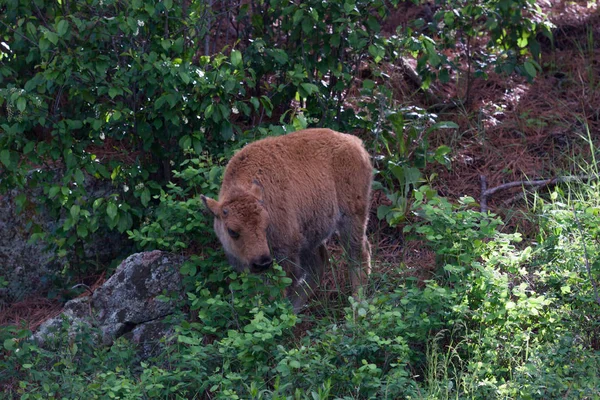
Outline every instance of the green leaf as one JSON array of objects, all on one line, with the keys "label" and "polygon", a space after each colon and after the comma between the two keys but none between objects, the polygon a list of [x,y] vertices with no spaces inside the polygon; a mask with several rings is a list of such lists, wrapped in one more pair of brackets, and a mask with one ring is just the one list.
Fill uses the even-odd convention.
[{"label": "green leaf", "polygon": [[380,46],[373,45],[369,45],[368,49],[369,53],[374,59],[374,63],[379,63],[385,56],[385,49]]},{"label": "green leaf", "polygon": [[147,206],[149,202],[151,197],[150,192],[148,188],[144,188],[140,197],[142,204],[145,208]]},{"label": "green leaf", "polygon": [[524,68],[528,76],[532,78],[535,78],[537,73],[535,66],[531,61],[526,61],[524,64]]},{"label": "green leaf", "polygon": [[344,7],[344,11],[349,14],[356,9],[356,5],[355,1],[351,1],[345,1],[343,7]]},{"label": "green leaf", "polygon": [[93,203],[93,210],[96,211],[104,201],[104,198],[97,198]]},{"label": "green leaf", "polygon": [[34,37],[37,32],[37,28],[36,27],[33,23],[29,22],[28,21],[26,28],[29,34],[33,37]]},{"label": "green leaf", "polygon": [[192,144],[192,139],[189,135],[185,135],[181,137],[179,141],[179,145],[183,150],[190,148]]},{"label": "green leaf", "polygon": [[375,83],[374,81],[369,79],[365,79],[363,82],[363,88],[368,89],[373,89],[375,87]]},{"label": "green leaf", "polygon": [[306,92],[306,95],[310,95],[313,93],[319,92],[319,88],[315,85],[310,83],[303,83],[299,86]]},{"label": "green leaf", "polygon": [[82,238],[83,238],[87,237],[89,232],[88,231],[87,226],[88,225],[81,223],[77,225],[77,235]]},{"label": "green leaf", "polygon": [[118,211],[118,209],[115,203],[111,202],[107,205],[106,211],[109,218],[114,221],[117,215]]},{"label": "green leaf", "polygon": [[[184,45],[184,38],[180,37],[173,42],[172,46],[172,50],[178,54],[182,53]],[[175,65],[176,64],[180,64],[184,61],[180,58],[176,58],[173,60]]]},{"label": "green leaf", "polygon": [[227,140],[231,139],[233,135],[233,131],[232,126],[230,123],[224,123],[221,127],[221,138],[222,136],[223,140]]},{"label": "green leaf", "polygon": [[34,150],[35,146],[35,142],[34,141],[30,141],[24,146],[23,151],[24,152],[22,153],[27,154]]},{"label": "green leaf", "polygon": [[76,183],[79,185],[82,185],[84,180],[84,176],[82,171],[81,169],[77,169],[74,175]]},{"label": "green leaf", "polygon": [[72,205],[70,209],[70,213],[73,219],[75,220],[79,217],[80,211],[80,206],[75,204],[73,205]]},{"label": "green leaf", "polygon": [[52,44],[56,45],[58,42],[59,37],[58,36],[56,33],[50,31],[46,31],[48,32],[45,32],[45,36],[49,42],[50,41]]},{"label": "green leaf", "polygon": [[377,218],[381,220],[383,220],[392,209],[394,207],[385,205],[380,205],[377,209]]},{"label": "green leaf", "polygon": [[52,186],[49,190],[48,195],[51,199],[55,197],[60,191],[60,186]]},{"label": "green leaf", "polygon": [[116,97],[118,95],[122,94],[122,90],[120,89],[121,88],[111,87],[108,92],[109,96],[112,98]]},{"label": "green leaf", "polygon": [[45,37],[41,37],[39,40],[39,41],[38,45],[41,53],[45,53],[48,50],[49,46],[49,41]]},{"label": "green leaf", "polygon": [[6,166],[8,169],[10,166],[11,162],[10,158],[10,154],[9,150],[5,149],[1,151],[0,152],[0,162]]},{"label": "green leaf", "polygon": [[129,229],[131,224],[130,225],[129,219],[130,221],[130,215],[128,214],[123,214],[123,213],[119,215],[118,220],[118,224],[117,228],[120,233],[122,233]]},{"label": "green leaf", "polygon": [[17,100],[16,104],[17,108],[20,112],[23,112],[25,110],[26,106],[26,99],[23,97],[19,97]]},{"label": "green leaf", "polygon": [[163,4],[165,8],[166,9],[168,10],[172,8],[173,4],[173,1],[171,0],[163,0]]},{"label": "green leaf", "polygon": [[179,68],[178,73],[179,75],[182,80],[185,84],[187,84],[192,80],[187,72],[180,69]]},{"label": "green leaf", "polygon": [[440,129],[458,129],[459,127],[455,122],[449,121],[442,121],[437,123],[436,123],[427,129],[427,133]]},{"label": "green leaf", "polygon": [[11,338],[4,340],[4,348],[9,351],[11,351],[15,349],[16,347],[16,340],[12,338]]},{"label": "green leaf", "polygon": [[435,151],[435,155],[436,157],[441,156],[443,156],[450,153],[451,151],[450,147],[449,147],[445,145],[440,145]]},{"label": "green leaf", "polygon": [[241,69],[242,65],[243,67],[242,60],[242,56],[241,52],[237,50],[233,50],[231,53],[231,62],[233,66],[237,69]]},{"label": "green leaf", "polygon": [[67,31],[69,26],[67,21],[64,19],[63,19],[57,23],[57,31],[58,35],[62,37],[63,36],[65,35]]},{"label": "green leaf", "polygon": [[100,130],[101,126],[102,128],[103,121],[100,119],[94,119],[91,125],[92,125],[93,130],[96,131]]},{"label": "green leaf", "polygon": [[184,275],[194,276],[195,275],[197,271],[197,267],[192,263],[191,262],[187,262],[182,265],[180,269],[180,273]]}]

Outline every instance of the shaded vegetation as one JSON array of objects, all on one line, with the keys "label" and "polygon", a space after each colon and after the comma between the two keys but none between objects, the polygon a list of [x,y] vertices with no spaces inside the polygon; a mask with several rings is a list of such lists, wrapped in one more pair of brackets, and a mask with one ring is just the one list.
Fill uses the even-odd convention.
[{"label": "shaded vegetation", "polygon": [[[48,213],[56,223],[50,231],[31,223],[32,239],[46,242],[64,266],[57,276],[65,288],[81,281],[81,270],[94,276],[107,268],[84,251],[84,243],[101,240],[108,230],[121,233],[128,248],[170,250],[191,256],[181,270],[188,286],[187,321],[176,326],[154,358],[141,359],[132,344],[120,339],[111,348],[94,348],[85,329],[77,337],[59,336],[52,351],[31,344],[26,326],[1,327],[0,387],[7,398],[132,398],[281,399],[600,398],[600,307],[597,296],[600,212],[595,128],[599,119],[593,101],[598,93],[593,23],[575,47],[583,58],[581,80],[588,94],[577,100],[576,113],[563,119],[564,130],[550,132],[552,154],[544,144],[532,149],[526,135],[553,129],[556,121],[532,108],[511,121],[511,99],[488,101],[497,85],[511,96],[536,80],[557,77],[559,92],[547,103],[572,101],[560,97],[577,84],[568,71],[559,71],[549,24],[536,2],[525,0],[454,1],[426,3],[371,0],[317,1],[135,1],[89,0],[80,2],[0,1],[0,194],[13,197],[20,213]],[[355,300],[336,275],[344,256],[335,257],[324,288],[334,281],[334,294],[323,290],[304,314],[295,315],[280,292],[290,282],[278,266],[268,273],[269,286],[258,276],[235,273],[225,264],[197,195],[217,196],[223,166],[237,148],[264,136],[282,134],[309,126],[324,126],[361,135],[373,153],[377,181],[372,220],[380,219],[374,237],[394,240],[430,255],[433,266],[418,258],[405,263],[382,252],[375,255],[375,272],[363,298]],[[502,210],[501,216],[477,211],[472,177],[486,172],[492,180],[535,178],[527,172],[559,174],[562,170],[591,177],[582,184],[565,185],[524,197],[526,207]],[[544,168],[526,170],[510,156],[544,152]],[[493,140],[508,140],[512,149],[496,151]],[[401,10],[416,17],[402,20]]]}]

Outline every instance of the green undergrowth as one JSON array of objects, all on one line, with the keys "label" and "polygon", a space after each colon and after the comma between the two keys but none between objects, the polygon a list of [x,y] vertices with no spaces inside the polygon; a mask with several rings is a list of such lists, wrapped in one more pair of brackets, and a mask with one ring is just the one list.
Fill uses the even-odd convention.
[{"label": "green undergrowth", "polygon": [[598,245],[600,198],[595,183],[554,191],[547,199],[537,198],[535,210],[541,224],[538,240],[525,244],[518,233],[500,233],[501,218],[476,211],[473,199],[463,198],[457,205],[439,197],[424,185],[415,193],[412,208],[418,222],[403,228],[407,236],[424,241],[436,253],[437,275],[423,282],[412,277],[392,279],[374,274],[370,287],[363,299],[344,298],[336,309],[322,310],[329,318],[319,318],[310,313],[295,315],[281,293],[289,281],[278,267],[264,277],[236,273],[223,263],[219,250],[207,251],[203,257],[192,257],[182,270],[189,286],[187,303],[189,320],[174,327],[173,335],[159,343],[162,350],[152,358],[140,360],[133,346],[121,338],[110,348],[95,348],[86,342],[90,332],[83,331],[77,338],[65,339],[57,352],[40,349],[26,340],[27,331],[2,331],[5,353],[0,362],[0,375],[7,398],[78,398],[82,392],[89,398],[310,399],[466,399],[537,399],[560,398],[594,399],[600,397],[600,327],[596,317],[600,310],[592,285],[599,280]]}]

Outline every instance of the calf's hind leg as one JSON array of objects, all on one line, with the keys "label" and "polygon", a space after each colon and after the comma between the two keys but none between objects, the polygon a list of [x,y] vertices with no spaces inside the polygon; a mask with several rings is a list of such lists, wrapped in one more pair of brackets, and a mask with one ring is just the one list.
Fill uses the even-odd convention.
[{"label": "calf's hind leg", "polygon": [[349,258],[348,263],[349,273],[354,295],[358,295],[359,289],[366,285],[371,268],[370,246],[367,239],[366,232],[366,219],[354,218],[345,215],[340,222],[338,229],[341,243]]},{"label": "calf's hind leg", "polygon": [[288,287],[288,296],[293,306],[294,312],[298,313],[306,303],[309,297],[313,295],[321,280],[325,268],[329,262],[329,258],[327,250],[324,244],[321,244],[314,252],[307,250],[302,251],[300,255],[300,264],[296,269],[293,279],[292,287]]}]

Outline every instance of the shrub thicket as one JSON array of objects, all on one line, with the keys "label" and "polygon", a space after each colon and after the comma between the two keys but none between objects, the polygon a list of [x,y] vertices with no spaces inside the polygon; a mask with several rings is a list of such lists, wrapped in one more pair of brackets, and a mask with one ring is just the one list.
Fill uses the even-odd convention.
[{"label": "shrub thicket", "polygon": [[[92,348],[87,331],[63,341],[59,351],[44,350],[27,341],[28,331],[12,327],[0,330],[4,352],[0,360],[0,381],[7,397],[36,398],[132,398],[315,399],[338,398],[598,398],[598,328],[592,282],[597,279],[598,188],[572,189],[581,196],[574,206],[558,190],[548,203],[538,202],[541,230],[537,243],[522,246],[519,235],[500,233],[501,219],[475,211],[472,198],[455,205],[436,195],[421,172],[428,163],[448,164],[449,147],[430,148],[427,138],[431,130],[456,127],[419,108],[399,105],[379,64],[414,55],[424,89],[436,80],[484,78],[490,68],[536,76],[537,34],[544,29],[533,1],[436,2],[429,16],[386,37],[381,31],[381,23],[395,3],[377,0],[311,1],[258,0],[217,2],[196,0],[176,4],[172,0],[0,1],[0,193],[17,189],[16,203],[20,210],[43,209],[60,221],[52,232],[33,232],[57,248],[57,254],[86,267],[81,246],[109,228],[127,234],[139,247],[181,251],[193,242],[205,244],[212,238],[195,194],[216,195],[223,167],[236,148],[253,139],[315,125],[373,133],[366,141],[377,153],[378,185],[392,202],[379,208],[378,216],[392,225],[406,222],[408,212],[413,215],[404,232],[419,239],[436,254],[436,273],[426,282],[403,275],[395,268],[390,275],[374,275],[365,299],[344,301],[344,306],[327,310],[328,319],[294,315],[280,293],[289,282],[279,267],[268,273],[269,285],[256,276],[234,273],[224,264],[221,252],[208,248],[181,267],[189,288],[187,304],[194,318],[177,326],[159,355],[142,361],[128,342],[119,339],[111,348]],[[457,41],[468,47],[467,59],[447,58]],[[470,44],[486,35],[490,42],[475,53]]]}]

